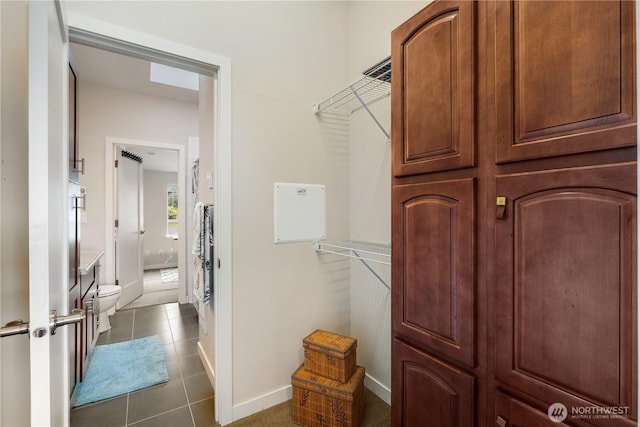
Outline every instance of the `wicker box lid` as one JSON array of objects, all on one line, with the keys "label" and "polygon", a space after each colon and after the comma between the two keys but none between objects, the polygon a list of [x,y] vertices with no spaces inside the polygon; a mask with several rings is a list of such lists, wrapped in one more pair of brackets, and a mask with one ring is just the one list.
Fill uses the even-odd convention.
[{"label": "wicker box lid", "polygon": [[303,339],[303,344],[304,348],[321,351],[323,353],[328,353],[335,357],[344,358],[356,349],[357,345],[357,340],[353,338],[348,337],[334,333],[318,329]]}]

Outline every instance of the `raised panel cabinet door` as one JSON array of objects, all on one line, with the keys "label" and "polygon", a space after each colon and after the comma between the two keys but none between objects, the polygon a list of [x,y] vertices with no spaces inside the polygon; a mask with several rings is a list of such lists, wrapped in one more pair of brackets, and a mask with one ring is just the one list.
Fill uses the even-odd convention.
[{"label": "raised panel cabinet door", "polygon": [[408,185],[393,186],[392,194],[393,204],[392,267],[393,292],[392,299],[392,321],[394,334],[399,334],[427,349],[431,350],[471,367],[475,366],[474,338],[475,334],[475,182],[473,178]]},{"label": "raised panel cabinet door", "polygon": [[442,1],[431,4],[393,31],[392,38],[392,161],[394,177],[474,166],[474,112],[475,2],[463,1]]},{"label": "raised panel cabinet door", "polygon": [[[637,419],[637,311],[636,302],[637,246],[636,237],[637,217],[636,162],[497,176],[496,194],[507,199],[504,219],[496,219],[496,266],[495,296],[496,372],[498,380],[517,388],[548,404],[560,402],[568,408],[590,406],[629,408],[631,418]],[[629,419],[622,419],[611,425],[628,425]],[[595,425],[604,425],[602,420],[590,420]]]},{"label": "raised panel cabinet door", "polygon": [[627,1],[523,1],[519,2],[496,2],[496,101],[498,125],[497,162],[546,157],[636,145],[635,72],[635,42],[634,3]]},{"label": "raised panel cabinet door", "polygon": [[470,427],[474,425],[475,411],[475,378],[464,371],[435,358],[397,339],[393,339],[392,349],[395,362],[392,369],[392,425],[396,427]]},{"label": "raised panel cabinet door", "polygon": [[536,408],[515,398],[498,391],[496,395],[495,425],[502,427],[558,427],[569,426],[564,421],[570,422],[574,418],[569,411],[569,409],[560,404],[550,405],[544,405],[540,408]]},{"label": "raised panel cabinet door", "polygon": [[69,173],[69,180],[78,183],[79,181],[79,173],[81,169],[81,164],[79,156],[78,131],[78,83],[75,64],[69,63],[68,83],[69,87],[68,136]]}]

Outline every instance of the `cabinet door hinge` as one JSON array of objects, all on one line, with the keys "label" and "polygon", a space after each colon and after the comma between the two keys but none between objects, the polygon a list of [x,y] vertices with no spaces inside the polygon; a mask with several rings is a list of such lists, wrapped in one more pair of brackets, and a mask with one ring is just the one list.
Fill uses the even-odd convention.
[{"label": "cabinet door hinge", "polygon": [[114,159],[114,167],[117,168],[119,163],[120,162],[116,159],[115,161]]},{"label": "cabinet door hinge", "polygon": [[119,226],[119,220],[116,219],[114,222],[114,225],[117,229]]}]

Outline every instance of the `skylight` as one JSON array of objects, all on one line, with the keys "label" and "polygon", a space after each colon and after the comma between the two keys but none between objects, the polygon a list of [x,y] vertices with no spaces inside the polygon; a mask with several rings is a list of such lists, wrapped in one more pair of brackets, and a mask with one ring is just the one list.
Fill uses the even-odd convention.
[{"label": "skylight", "polygon": [[199,74],[192,72],[152,62],[150,65],[150,81],[196,91],[199,91]]}]

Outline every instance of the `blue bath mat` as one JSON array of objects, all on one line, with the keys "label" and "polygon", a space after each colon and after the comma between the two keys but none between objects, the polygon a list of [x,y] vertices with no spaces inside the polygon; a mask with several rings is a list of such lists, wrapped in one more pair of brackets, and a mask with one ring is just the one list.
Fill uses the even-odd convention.
[{"label": "blue bath mat", "polygon": [[74,393],[73,406],[78,406],[116,396],[168,381],[168,376],[163,343],[158,336],[150,336],[128,341],[96,346],[91,358],[83,381],[77,385]]}]

